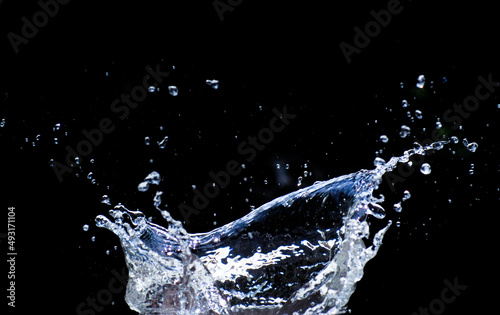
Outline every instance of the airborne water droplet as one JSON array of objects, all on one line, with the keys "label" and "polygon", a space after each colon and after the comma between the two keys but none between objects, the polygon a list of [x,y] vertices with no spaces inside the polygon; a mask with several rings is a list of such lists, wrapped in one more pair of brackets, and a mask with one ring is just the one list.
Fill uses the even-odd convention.
[{"label": "airborne water droplet", "polygon": [[454,144],[457,144],[459,141],[458,137],[454,136],[452,136],[451,139]]},{"label": "airborne water droplet", "polygon": [[410,192],[407,190],[404,191],[404,197],[403,195],[402,201],[404,201],[408,200],[411,196]]},{"label": "airborne water droplet", "polygon": [[111,205],[110,200],[110,199],[107,195],[103,195],[101,198],[101,203],[109,205]]},{"label": "airborne water droplet", "polygon": [[387,143],[389,140],[388,136],[384,135],[381,135],[380,137],[380,141],[384,143]]},{"label": "airborne water droplet", "polygon": [[219,81],[214,79],[212,80],[208,80],[208,78],[205,82],[213,89],[218,89],[218,87]]},{"label": "airborne water droplet", "polygon": [[154,93],[156,89],[154,86],[150,86],[148,89],[148,90],[150,93]]},{"label": "airborne water droplet", "polygon": [[144,140],[145,140],[145,145],[149,146],[150,144],[150,137],[148,137],[146,136]]},{"label": "airborne water droplet", "polygon": [[399,202],[393,205],[393,209],[397,212],[401,212],[402,210],[401,202]]},{"label": "airborne water droplet", "polygon": [[401,128],[400,134],[401,138],[403,138],[407,137],[410,133],[411,130],[410,127],[406,126],[407,125],[402,125]]},{"label": "airborne water droplet", "polygon": [[418,110],[415,110],[415,115],[417,119],[421,119],[423,118],[422,111]]},{"label": "airborne water droplet", "polygon": [[427,175],[431,173],[431,166],[427,163],[425,163],[421,165],[420,171],[425,175]]},{"label": "airborne water droplet", "polygon": [[84,224],[82,228],[83,230],[84,231],[88,231],[89,229],[89,225],[85,224],[85,226]]},{"label": "airborne water droplet", "polygon": [[478,146],[479,145],[475,142],[472,142],[467,145],[467,149],[471,152],[475,152],[477,150]]},{"label": "airborne water droplet", "polygon": [[419,75],[417,79],[417,83],[416,86],[421,89],[424,88],[425,82],[425,76],[423,75]]},{"label": "airborne water droplet", "polygon": [[175,96],[177,96],[179,92],[177,87],[175,86],[168,86],[168,90],[170,95]]}]

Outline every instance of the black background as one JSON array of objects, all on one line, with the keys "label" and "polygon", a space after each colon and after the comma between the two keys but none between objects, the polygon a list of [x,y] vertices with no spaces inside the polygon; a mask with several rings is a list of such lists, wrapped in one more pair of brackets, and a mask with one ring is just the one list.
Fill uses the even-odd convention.
[{"label": "black background", "polygon": [[[190,232],[203,232],[232,221],[271,199],[294,190],[306,162],[312,175],[304,178],[303,185],[372,167],[377,150],[383,149],[382,157],[387,159],[411,147],[414,140],[428,139],[439,116],[448,133],[480,143],[474,154],[455,144],[425,158],[433,172],[425,177],[417,169],[392,191],[385,182],[381,186],[389,219],[402,222],[400,227],[392,226],[377,257],[366,266],[365,274],[349,304],[352,314],[411,314],[440,296],[446,278],[468,287],[452,304],[446,305],[443,314],[482,314],[496,303],[492,296],[497,292],[496,251],[496,221],[499,196],[498,121],[500,117],[499,94],[495,92],[462,122],[462,130],[453,131],[443,120],[443,112],[473,93],[480,75],[500,81],[497,10],[495,4],[418,1],[402,1],[403,10],[348,63],[339,47],[341,42],[353,43],[355,26],[362,28],[373,19],[369,11],[386,9],[388,1],[338,3],[293,1],[242,1],[220,19],[211,1],[135,1],[72,1],[59,7],[59,12],[15,53],[6,34],[21,34],[22,16],[31,19],[40,8],[36,1],[4,1],[0,3],[0,120],[5,117],[5,126],[0,129],[2,222],[6,222],[8,207],[16,206],[16,314],[25,314],[27,309],[56,314],[76,314],[77,306],[106,287],[113,277],[111,270],[121,270],[125,264],[117,237],[93,224],[96,215],[105,214],[110,207],[99,202],[102,195],[109,195],[113,204],[122,203],[132,209],[138,208],[162,223],[152,205],[153,190],[139,194],[137,184],[154,169],[162,175],[163,200],[175,218],[183,220],[176,205],[192,200],[192,185],[202,187],[211,180],[207,173],[224,169],[228,160],[244,161],[237,149],[239,144],[269,125],[273,108],[283,109],[298,116],[264,148],[209,206],[184,226]],[[48,162],[52,159],[64,163],[66,145],[74,146],[84,138],[80,131],[94,129],[105,116],[113,119],[117,127],[60,183]],[[157,66],[170,73],[156,93],[152,94],[122,122],[110,109],[111,102],[143,81],[146,66]],[[98,314],[134,314],[123,301],[123,292],[113,296],[114,305],[106,305]],[[401,215],[391,210],[407,188],[413,197],[404,203]],[[276,164],[290,164],[286,179],[277,180]],[[412,128],[411,136],[402,140],[397,133],[404,123]],[[411,123],[406,111],[422,110],[424,118]],[[421,90],[415,87],[417,76],[426,75],[426,87]],[[205,84],[205,79],[219,79],[219,89],[214,90]],[[154,143],[169,135],[167,147],[161,151]],[[179,95],[173,98],[167,91],[169,84],[179,87]],[[386,145],[378,140],[382,133],[391,139]],[[403,98],[411,103],[408,109],[401,107]],[[144,137],[149,136],[153,145],[145,146]],[[6,252],[6,239],[2,238],[2,252]],[[91,225],[87,233],[81,229],[84,224]],[[92,171],[95,185],[86,176]],[[476,173],[468,174],[472,162]],[[5,280],[8,265],[2,267]],[[61,131],[52,130],[60,122]],[[3,297],[2,308],[9,302]]]}]

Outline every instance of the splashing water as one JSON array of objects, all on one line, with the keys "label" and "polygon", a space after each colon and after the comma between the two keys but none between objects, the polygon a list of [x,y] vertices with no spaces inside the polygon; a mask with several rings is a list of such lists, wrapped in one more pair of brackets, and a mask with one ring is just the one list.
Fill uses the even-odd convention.
[{"label": "splashing water", "polygon": [[[374,170],[365,170],[316,183],[273,200],[253,210],[244,217],[206,233],[189,234],[179,221],[174,220],[168,212],[159,208],[162,192],[157,192],[153,202],[168,224],[167,228],[150,222],[141,211],[130,211],[120,204],[108,212],[114,221],[102,215],[96,216],[96,225],[110,230],[120,238],[129,272],[129,278],[125,299],[131,309],[143,314],[335,314],[345,313],[347,303],[355,288],[356,283],[362,278],[365,264],[376,255],[391,221],[378,231],[371,231],[368,222],[368,218],[384,219],[385,211],[381,205],[384,198],[374,198],[373,193],[378,187],[384,174],[393,170],[400,163],[409,163],[409,157],[415,154],[424,155],[427,150],[441,150],[449,141],[440,141],[424,146],[417,144],[399,157],[392,157],[388,162],[378,159]],[[158,185],[161,178],[159,173],[152,172],[143,183]]]}]

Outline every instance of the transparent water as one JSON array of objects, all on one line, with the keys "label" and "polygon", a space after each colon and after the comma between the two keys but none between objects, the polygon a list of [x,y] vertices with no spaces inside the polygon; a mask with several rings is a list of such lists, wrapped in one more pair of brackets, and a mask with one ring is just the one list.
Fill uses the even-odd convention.
[{"label": "transparent water", "polygon": [[[349,299],[362,277],[366,263],[376,256],[386,231],[392,224],[388,219],[378,231],[368,224],[369,220],[384,219],[383,197],[376,198],[373,194],[378,187],[384,174],[394,169],[398,163],[408,163],[410,156],[432,150],[441,150],[449,140],[422,146],[417,144],[401,156],[392,158],[387,162],[377,159],[373,170],[364,170],[313,184],[273,200],[253,210],[242,218],[206,233],[189,234],[178,221],[173,219],[168,211],[159,208],[162,192],[158,190],[153,202],[166,221],[166,227],[150,222],[142,212],[129,210],[120,205],[109,211],[111,219],[103,215],[96,216],[96,224],[111,231],[120,238],[129,273],[125,300],[131,309],[143,314],[338,314],[346,312]],[[157,184],[161,178],[160,173],[152,172],[141,185]],[[404,198],[409,199],[409,191]]]}]

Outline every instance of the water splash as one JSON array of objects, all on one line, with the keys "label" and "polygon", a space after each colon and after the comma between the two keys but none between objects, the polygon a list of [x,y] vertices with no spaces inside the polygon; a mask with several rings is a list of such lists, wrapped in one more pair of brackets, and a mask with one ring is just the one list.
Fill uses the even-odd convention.
[{"label": "water splash", "polygon": [[[143,314],[335,314],[345,313],[347,303],[355,288],[356,283],[362,278],[365,264],[376,255],[391,221],[378,231],[368,225],[368,220],[384,218],[383,197],[377,198],[372,195],[378,187],[384,174],[393,170],[400,163],[408,163],[411,156],[415,154],[424,155],[427,150],[441,150],[450,141],[440,141],[424,146],[416,143],[413,149],[407,150],[401,157],[392,157],[387,163],[377,159],[374,170],[364,170],[316,183],[273,200],[253,210],[244,217],[206,233],[189,234],[179,221],[174,220],[168,211],[160,209],[162,192],[157,192],[154,199],[155,206],[167,222],[166,228],[149,221],[142,212],[129,210],[119,204],[109,214],[113,221],[102,215],[97,216],[96,225],[110,230],[120,238],[129,272],[129,280],[125,299],[131,309]],[[145,178],[146,183],[158,184],[161,178],[157,172],[153,172]]]}]

